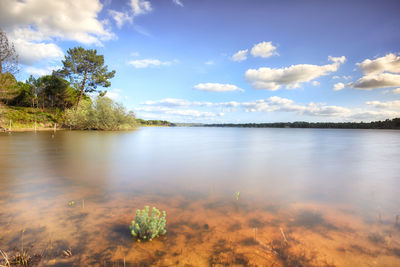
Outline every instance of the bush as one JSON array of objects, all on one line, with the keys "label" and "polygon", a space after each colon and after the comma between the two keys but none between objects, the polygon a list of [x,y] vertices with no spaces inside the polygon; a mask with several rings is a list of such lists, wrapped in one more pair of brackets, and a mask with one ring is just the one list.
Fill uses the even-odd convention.
[{"label": "bush", "polygon": [[136,213],[136,217],[132,224],[130,228],[132,235],[136,237],[140,240],[147,240],[152,241],[153,237],[157,237],[161,234],[163,236],[166,232],[165,228],[166,224],[166,213],[164,210],[160,218],[160,212],[157,208],[153,207],[149,217],[149,206],[144,206],[146,207],[142,210],[137,209]]},{"label": "bush", "polygon": [[127,112],[121,104],[113,102],[110,98],[104,97],[97,97],[93,103],[91,100],[84,100],[79,104],[78,108],[67,109],[64,114],[64,125],[73,129],[88,130],[126,130],[134,128],[137,126],[136,118],[133,112]]}]

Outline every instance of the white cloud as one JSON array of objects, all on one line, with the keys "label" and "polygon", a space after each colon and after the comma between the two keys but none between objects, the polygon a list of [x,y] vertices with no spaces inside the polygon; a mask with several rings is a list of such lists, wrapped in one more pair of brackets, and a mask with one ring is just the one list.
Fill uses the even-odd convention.
[{"label": "white cloud", "polygon": [[351,86],[357,89],[372,90],[372,89],[383,88],[395,87],[400,86],[400,75],[388,73],[379,73],[377,74],[373,73],[375,74],[370,74],[366,75],[359,79],[355,82],[351,83],[349,83],[349,86]]},{"label": "white cloud", "polygon": [[333,62],[342,64],[346,61],[346,57],[345,56],[337,57],[328,56],[328,60],[332,61]]},{"label": "white cloud", "polygon": [[387,88],[400,86],[400,75],[397,73],[400,73],[400,56],[396,56],[394,53],[390,53],[384,56],[373,60],[367,59],[362,62],[357,64],[363,73],[365,75],[359,79],[355,82],[348,84],[357,89],[361,89],[370,90],[380,88]]},{"label": "white cloud", "polygon": [[139,60],[132,60],[128,62],[128,64],[133,66],[136,68],[144,68],[151,67],[164,66],[168,66],[172,64],[174,62],[170,61],[161,61],[157,59],[141,59]]},{"label": "white cloud", "polygon": [[283,85],[288,89],[292,89],[300,87],[301,83],[308,82],[321,76],[327,75],[338,70],[340,64],[344,62],[346,58],[344,57],[329,57],[329,60],[334,62],[332,64],[322,65],[323,66],[318,65],[304,64],[295,65],[285,68],[275,69],[264,67],[257,69],[250,69],[246,71],[245,76],[246,81],[250,82],[254,89],[264,89],[274,91],[280,89]]},{"label": "white cloud", "polygon": [[400,73],[400,56],[396,56],[395,54],[391,53],[388,54],[384,56],[373,60],[367,59],[362,62],[357,64],[364,74],[368,75],[369,74],[376,74],[384,72],[399,73]]},{"label": "white cloud", "polygon": [[41,43],[34,42],[30,42],[23,39],[18,39],[13,41],[16,48],[19,58],[19,63],[27,65],[31,65],[36,62],[44,60],[48,60],[52,61],[59,60],[63,58],[64,54],[60,47],[53,43],[49,43],[39,42]]},{"label": "white cloud", "polygon": [[198,90],[212,92],[220,92],[239,91],[245,91],[235,85],[230,84],[212,83],[200,83],[194,86],[194,88]]},{"label": "white cloud", "polygon": [[276,48],[273,44],[272,46],[272,42],[266,42],[264,41],[253,46],[253,47],[251,50],[251,54],[255,57],[259,57],[266,58],[270,57],[274,55],[278,55],[277,51],[276,53]]},{"label": "white cloud", "polygon": [[183,7],[184,6],[181,0],[173,0],[173,3],[179,6]]},{"label": "white cloud", "polygon": [[221,107],[232,108],[239,107],[240,103],[234,101],[226,102],[216,102],[194,101],[190,101],[182,99],[170,98],[166,98],[161,100],[155,101],[147,101],[143,103],[141,103],[141,105],[152,106],[156,106],[177,107]]},{"label": "white cloud", "polygon": [[61,49],[55,44],[55,40],[70,40],[85,44],[92,44],[101,45],[102,41],[110,40],[114,35],[107,27],[107,22],[97,18],[103,7],[99,0],[74,1],[66,0],[29,0],[25,1],[7,0],[0,0],[0,24],[7,33],[10,41],[14,42],[17,52],[20,56],[20,60],[22,64],[31,64],[35,61],[52,58],[57,58],[62,56]]},{"label": "white cloud", "polygon": [[341,90],[345,88],[345,85],[343,83],[339,82],[339,83],[334,84],[333,90],[337,91]]},{"label": "white cloud", "polygon": [[[113,37],[113,34],[105,28],[106,22],[98,20],[98,15],[102,9],[102,5],[99,0],[74,1],[66,0],[60,0],[56,1],[50,0],[32,0],[26,1],[2,0],[0,3],[0,24],[10,32],[17,31],[21,29],[25,30],[25,34],[26,39],[31,40],[33,35],[41,36],[41,40],[56,38],[71,40],[87,44],[99,43],[103,40],[107,40]],[[26,35],[28,31],[30,36]]]},{"label": "white cloud", "polygon": [[208,60],[210,61],[207,61],[203,64],[210,65],[214,65],[215,64],[213,60]]},{"label": "white cloud", "polygon": [[152,9],[151,5],[149,1],[141,0],[131,0],[130,4],[133,12],[134,17],[135,16],[145,14],[150,12]]},{"label": "white cloud", "polygon": [[121,95],[122,91],[121,89],[116,89],[118,88],[115,89],[107,90],[106,95],[108,97],[115,101],[120,101],[127,98],[125,95],[125,97]]},{"label": "white cloud", "polygon": [[133,52],[129,54],[131,55],[130,56],[134,57],[138,57],[140,55],[139,52]]},{"label": "white cloud", "polygon": [[[303,104],[295,103],[293,100],[276,96],[273,96],[266,99],[262,99],[246,102],[209,102],[191,101],[182,99],[168,98],[156,101],[147,101],[141,104],[146,107],[139,109],[148,112],[160,112],[164,114],[168,113],[179,114],[189,114],[193,116],[199,112],[211,112],[209,111],[193,111],[193,108],[207,108],[213,110],[211,117],[221,113],[237,111],[241,109],[247,112],[265,112],[269,113],[276,112],[292,112],[300,115],[327,118],[335,120],[348,121],[361,120],[368,121],[399,117],[400,112],[395,110],[387,110],[388,108],[397,109],[400,107],[400,101],[381,102],[377,101],[366,102],[367,106],[374,106],[382,108],[378,111],[358,108],[351,108],[333,105],[328,105],[324,103],[315,103],[311,102],[307,104]],[[218,111],[216,109],[223,109]]]},{"label": "white cloud", "polygon": [[124,12],[120,12],[115,10],[110,10],[108,11],[110,15],[113,19],[114,19],[116,23],[118,28],[121,28],[124,24],[128,22],[129,23],[133,23],[133,16],[132,16],[128,13]]},{"label": "white cloud", "polygon": [[400,109],[400,100],[396,100],[392,101],[383,102],[379,101],[367,101],[366,104],[372,106],[376,108],[387,109]]},{"label": "white cloud", "polygon": [[[131,8],[123,11],[109,10],[109,15],[113,18],[116,23],[118,28],[121,28],[125,23],[129,23],[132,24],[135,16],[136,17],[137,16],[146,14],[152,11],[152,9],[151,5],[149,1],[141,0],[131,0],[129,3],[130,7]],[[143,30],[140,29],[134,28],[139,32],[143,34]]]},{"label": "white cloud", "polygon": [[238,62],[243,61],[247,59],[248,49],[244,49],[246,50],[240,50],[231,57],[231,60],[234,61]]},{"label": "white cloud", "polygon": [[29,74],[35,76],[41,76],[48,75],[52,74],[53,70],[56,70],[61,69],[61,66],[49,66],[42,68],[40,68],[29,66],[25,68],[25,71]]},{"label": "white cloud", "polygon": [[348,80],[352,78],[352,76],[344,76],[346,75],[342,76],[338,76],[336,75],[331,78],[333,79],[341,79],[341,78],[345,80]]},{"label": "white cloud", "polygon": [[202,117],[203,118],[216,117],[220,115],[212,112],[195,110],[191,109],[175,109],[167,107],[160,107],[154,106],[156,107],[139,107],[134,110],[136,110],[142,112],[153,113],[162,114],[175,115],[189,117],[194,117],[198,118]]},{"label": "white cloud", "polygon": [[320,84],[321,83],[317,81],[313,81],[312,84],[314,86],[319,86]]},{"label": "white cloud", "polygon": [[397,89],[393,89],[392,92],[395,94],[400,94],[400,88],[395,88]]}]

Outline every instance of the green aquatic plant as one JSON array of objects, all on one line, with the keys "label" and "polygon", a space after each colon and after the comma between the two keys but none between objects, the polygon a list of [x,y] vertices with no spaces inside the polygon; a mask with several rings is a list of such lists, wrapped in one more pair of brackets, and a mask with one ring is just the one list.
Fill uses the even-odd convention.
[{"label": "green aquatic plant", "polygon": [[235,197],[237,203],[239,200],[240,193],[238,190],[236,193],[235,191]]},{"label": "green aquatic plant", "polygon": [[157,208],[153,207],[149,215],[149,206],[145,206],[144,210],[137,210],[135,219],[132,223],[130,227],[131,233],[134,237],[138,238],[138,241],[143,240],[147,240],[152,241],[153,238],[166,234],[166,228],[165,230],[166,222],[166,213],[164,210],[161,215],[160,211]]}]

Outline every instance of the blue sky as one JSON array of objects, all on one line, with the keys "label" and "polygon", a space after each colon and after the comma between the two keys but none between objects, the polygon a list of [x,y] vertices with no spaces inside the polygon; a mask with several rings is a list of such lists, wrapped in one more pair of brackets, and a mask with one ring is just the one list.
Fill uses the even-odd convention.
[{"label": "blue sky", "polygon": [[400,117],[400,15],[400,1],[363,1],[317,0],[313,1],[199,0],[88,0],[82,1],[54,0],[1,0],[0,5],[0,25],[7,33],[20,55],[21,71],[17,78],[24,81],[29,75],[42,75],[60,67],[67,49],[76,46],[97,49],[100,54],[104,54],[106,63],[116,74],[108,91],[108,96],[122,103],[143,119],[164,119],[176,122],[228,123],[294,121],[366,121]]}]

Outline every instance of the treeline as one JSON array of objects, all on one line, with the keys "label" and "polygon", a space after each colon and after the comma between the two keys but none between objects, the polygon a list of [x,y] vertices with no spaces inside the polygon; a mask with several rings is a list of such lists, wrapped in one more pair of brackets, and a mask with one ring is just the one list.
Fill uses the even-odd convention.
[{"label": "treeline", "polygon": [[137,121],[140,125],[145,126],[165,126],[169,127],[176,126],[175,124],[168,121],[162,120],[149,120],[137,119]]},{"label": "treeline", "polygon": [[39,108],[41,109],[52,108],[57,108],[61,110],[73,107],[77,103],[80,91],[72,87],[68,81],[64,79],[54,72],[52,75],[46,75],[39,78],[34,78],[32,75],[26,82],[17,81],[11,73],[0,74],[0,82],[1,86],[0,95],[0,101],[7,105],[13,106]]},{"label": "treeline", "polygon": [[337,122],[339,123],[331,122],[288,122],[266,123],[256,123],[234,124],[206,124],[202,126],[209,127],[235,127],[258,128],[324,128],[347,129],[400,129],[400,118],[395,118],[393,119],[388,119],[384,121],[364,122]]}]

